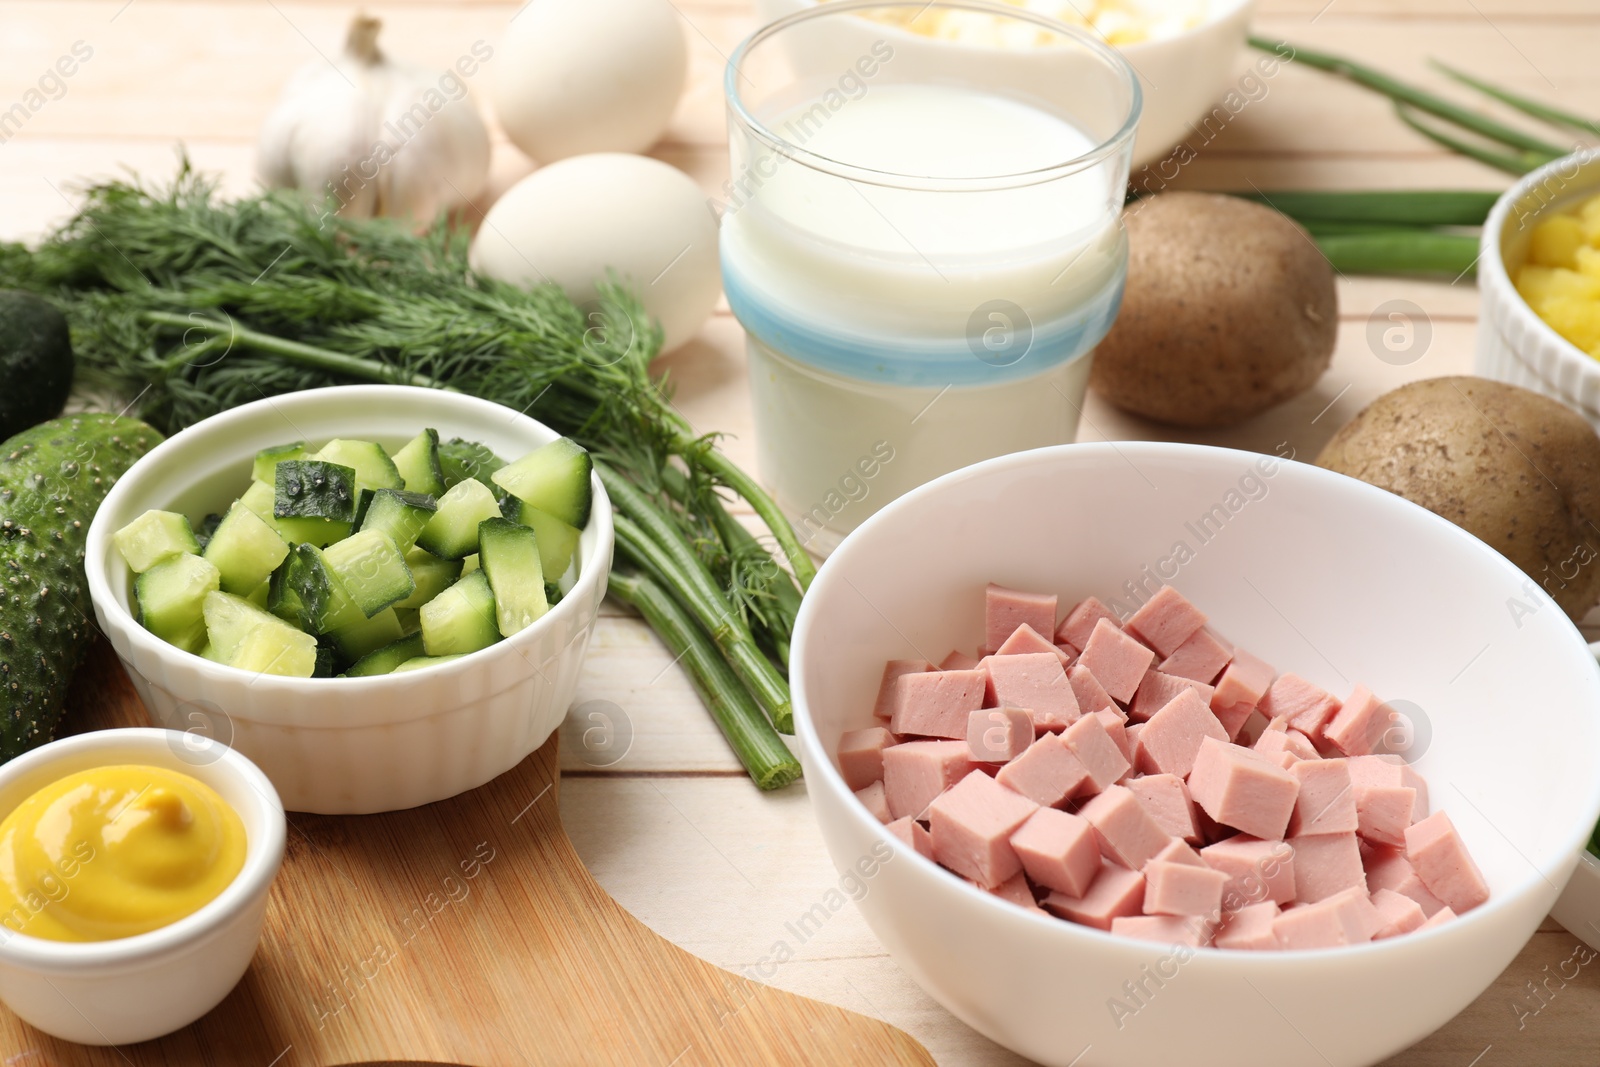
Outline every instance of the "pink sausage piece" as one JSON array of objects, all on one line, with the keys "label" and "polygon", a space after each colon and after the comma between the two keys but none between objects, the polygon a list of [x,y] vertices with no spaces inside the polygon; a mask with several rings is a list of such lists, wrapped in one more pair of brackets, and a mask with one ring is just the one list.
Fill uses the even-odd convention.
[{"label": "pink sausage piece", "polygon": [[1018,873],[998,886],[987,890],[992,894],[1040,915],[1048,914],[1037,904],[1027,878],[1024,874]]},{"label": "pink sausage piece", "polygon": [[1036,653],[1050,653],[1059,659],[1064,669],[1070,666],[1077,658],[1076,653],[1067,653],[1026,623],[1018,627],[996,650],[995,656],[1006,656]]},{"label": "pink sausage piece", "polygon": [[1127,868],[1139,870],[1172,839],[1150,815],[1132,792],[1123,786],[1111,785],[1081,808],[1079,814],[1094,826],[1102,855]]},{"label": "pink sausage piece", "polygon": [[1340,702],[1330,694],[1296,674],[1286,673],[1274,681],[1258,704],[1258,709],[1270,719],[1284,717],[1289,725],[1315,740],[1320,737],[1324,726],[1340,708]]},{"label": "pink sausage piece", "polygon": [[1191,637],[1205,625],[1206,616],[1174,588],[1169,585],[1162,587],[1128,619],[1126,627],[1163,657],[1171,656]]},{"label": "pink sausage piece", "polygon": [[1299,792],[1288,830],[1291,836],[1357,832],[1358,826],[1358,813],[1349,770],[1345,760],[1341,759],[1299,760],[1287,769],[1299,781]]},{"label": "pink sausage piece", "polygon": [[1288,841],[1295,853],[1294,874],[1297,900],[1303,903],[1313,903],[1327,899],[1348,889],[1358,888],[1364,896],[1368,891],[1358,840],[1354,832],[1296,836]]},{"label": "pink sausage piece", "polygon": [[1360,795],[1363,788],[1407,788],[1413,790],[1415,795],[1410,822],[1420,821],[1429,814],[1429,799],[1426,781],[1399,755],[1379,754],[1353,757],[1348,760],[1359,809],[1361,805]]},{"label": "pink sausage piece", "polygon": [[892,834],[901,840],[909,847],[915,849],[916,845],[916,840],[912,829],[916,824],[910,816],[903,816],[886,823],[886,829]]},{"label": "pink sausage piece", "polygon": [[1113,918],[1109,932],[1134,939],[1154,942],[1164,945],[1184,945],[1197,948],[1211,945],[1211,925],[1197,918],[1160,915],[1141,915]]},{"label": "pink sausage piece", "polygon": [[881,822],[886,824],[893,820],[886,796],[883,781],[874,781],[869,785],[854,792],[856,796],[872,815]]},{"label": "pink sausage piece", "polygon": [[1031,712],[1017,708],[1004,707],[970,711],[966,736],[971,759],[975,762],[992,763],[1005,763],[1022,754],[1033,742],[1035,737],[1034,720]]},{"label": "pink sausage piece", "polygon": [[1114,701],[1086,667],[1079,662],[1073,665],[1068,671],[1069,682],[1072,687],[1080,709],[1085,714],[1092,714],[1107,710],[1122,714]]},{"label": "pink sausage piece", "polygon": [[1010,835],[1039,808],[1034,802],[1011,791],[981,772],[968,775],[953,787],[939,795],[928,807],[935,859],[953,871],[989,889],[998,886],[1021,870],[1021,861],[1009,842]]},{"label": "pink sausage piece", "polygon": [[1139,734],[1136,763],[1144,773],[1170,774],[1186,779],[1194,768],[1202,742],[1209,738],[1227,745],[1227,733],[1209,709],[1206,701],[1193,689],[1185,689],[1153,715]]},{"label": "pink sausage piece", "polygon": [[[938,664],[938,670],[943,671],[966,670],[977,669],[980,660],[959,650],[953,650]],[[889,708],[892,714],[892,700]]]},{"label": "pink sausage piece", "polygon": [[1184,779],[1172,774],[1148,774],[1126,780],[1126,786],[1138,799],[1162,829],[1173,837],[1185,842],[1199,843],[1200,833],[1195,816],[1195,807]]},{"label": "pink sausage piece", "polygon": [[[1249,710],[1254,710],[1270,687],[1276,676],[1275,668],[1246,650],[1235,648],[1230,661],[1216,682],[1211,702],[1213,711],[1225,725],[1242,724],[1249,714]],[[1239,727],[1231,726],[1235,737]]]},{"label": "pink sausage piece", "polygon": [[991,583],[985,590],[985,646],[997,650],[1023,624],[1040,633],[1053,634],[1056,626],[1057,596],[1016,590]]},{"label": "pink sausage piece", "polygon": [[1095,597],[1089,597],[1075,606],[1063,620],[1055,635],[1056,644],[1067,644],[1080,651],[1086,648],[1089,639],[1098,622],[1103,619],[1107,621],[1114,627],[1120,629],[1121,625],[1117,615]]},{"label": "pink sausage piece", "polygon": [[894,708],[889,727],[896,734],[955,739],[965,739],[969,713],[984,706],[988,678],[985,671],[971,670],[906,673],[896,678]]},{"label": "pink sausage piece", "polygon": [[1081,924],[1108,931],[1116,918],[1141,915],[1144,891],[1144,877],[1140,872],[1126,869],[1103,859],[1100,869],[1086,894],[1080,898],[1053,891],[1041,902],[1047,911]]},{"label": "pink sausage piece", "polygon": [[1457,914],[1447,906],[1442,908],[1431,916],[1417,930],[1425,930],[1440,926],[1457,918]]},{"label": "pink sausage piece", "polygon": [[1202,627],[1172,653],[1160,662],[1158,668],[1162,673],[1185,678],[1208,685],[1214,682],[1233,658],[1235,647],[1206,627]]},{"label": "pink sausage piece", "polygon": [[1211,686],[1186,678],[1168,674],[1155,670],[1149,670],[1144,676],[1129,707],[1129,717],[1136,721],[1146,721],[1184,691],[1193,689],[1208,706],[1214,691]]},{"label": "pink sausage piece", "polygon": [[1269,901],[1284,907],[1295,902],[1294,852],[1286,842],[1258,839],[1242,834],[1201,848],[1199,855],[1204,863],[1229,876],[1223,891],[1223,906],[1226,911],[1238,911],[1255,904]]},{"label": "pink sausage piece", "polygon": [[1089,772],[1066,745],[1059,734],[1047,733],[1040,736],[1021,754],[999,770],[995,778],[1000,784],[1044,807],[1055,808],[1060,807],[1090,781]]},{"label": "pink sausage piece", "polygon": [[1357,685],[1351,695],[1323,728],[1323,738],[1336,749],[1347,756],[1363,756],[1382,751],[1385,735],[1392,725],[1390,710],[1363,685]]},{"label": "pink sausage piece", "polygon": [[1446,813],[1442,809],[1405,830],[1405,855],[1426,888],[1456,914],[1464,913],[1486,901],[1490,894],[1485,880]]},{"label": "pink sausage piece", "polygon": [[1110,734],[1105,722],[1095,715],[1087,715],[1080,718],[1065,730],[1060,737],[1088,772],[1089,780],[1084,787],[1084,792],[1101,792],[1123,777],[1132,766]]},{"label": "pink sausage piece", "polygon": [[890,811],[894,818],[905,816],[919,818],[936,796],[964,777],[975,768],[966,741],[920,741],[906,742],[883,749],[884,786]]},{"label": "pink sausage piece", "polygon": [[1134,759],[1134,743],[1128,732],[1126,722],[1119,712],[1112,710],[1105,710],[1095,713],[1095,717],[1099,719],[1119,751],[1131,767]]},{"label": "pink sausage piece", "polygon": [[1285,911],[1274,921],[1273,930],[1282,948],[1292,950],[1336,947],[1370,941],[1382,924],[1381,917],[1363,890],[1351,889],[1316,903],[1298,905]]},{"label": "pink sausage piece", "polygon": [[1087,668],[1108,694],[1116,700],[1126,702],[1132,698],[1154,658],[1152,651],[1104,619],[1097,622],[1078,663]]},{"label": "pink sausage piece", "polygon": [[1273,951],[1281,948],[1273,931],[1273,925],[1280,913],[1278,905],[1269,900],[1242,908],[1228,915],[1222,928],[1215,937],[1214,942],[1217,948],[1258,951]]},{"label": "pink sausage piece", "polygon": [[1425,915],[1431,917],[1446,906],[1429,891],[1405,856],[1403,850],[1379,847],[1371,850],[1363,859],[1369,890],[1375,893],[1384,889],[1392,890],[1408,897],[1418,903]]},{"label": "pink sausage piece", "polygon": [[1374,935],[1376,941],[1408,933],[1419,928],[1427,921],[1427,917],[1418,903],[1409,897],[1389,889],[1380,889],[1371,894],[1372,902],[1384,923]]},{"label": "pink sausage piece", "polygon": [[1072,897],[1083,897],[1100,870],[1101,858],[1098,843],[1092,826],[1082,817],[1050,808],[1039,808],[1011,835],[1010,843],[1020,860],[1027,877],[1037,884]]},{"label": "pink sausage piece", "polygon": [[1192,866],[1208,866],[1200,856],[1190,845],[1179,839],[1174,838],[1148,861],[1146,866],[1157,862],[1186,864]]},{"label": "pink sausage piece", "polygon": [[[1272,720],[1263,731],[1253,747],[1254,751],[1275,760],[1281,755],[1288,754],[1296,761],[1305,760],[1317,760],[1321,758],[1310,738],[1298,730],[1288,726],[1288,719],[1278,718]],[[1282,761],[1287,766],[1291,761]]]},{"label": "pink sausage piece", "polygon": [[1283,836],[1298,795],[1298,781],[1280,766],[1257,753],[1209,736],[1203,739],[1188,780],[1189,791],[1196,803],[1215,821],[1257,838],[1277,839]]},{"label": "pink sausage piece", "polygon": [[895,709],[896,695],[896,682],[902,675],[927,672],[935,670],[934,666],[925,660],[915,659],[889,660],[886,665],[882,677],[874,710],[876,718],[887,720],[891,718]]},{"label": "pink sausage piece", "polygon": [[1152,860],[1141,869],[1147,881],[1143,909],[1146,914],[1219,918],[1222,913],[1222,895],[1228,876],[1209,867]]},{"label": "pink sausage piece", "polygon": [[983,706],[1027,708],[1032,714],[1035,727],[1040,732],[1046,729],[1059,730],[1078,719],[1081,713],[1061,660],[1052,652],[994,656],[983,662],[988,682]]},{"label": "pink sausage piece", "polygon": [[875,726],[859,730],[849,731],[842,735],[837,752],[840,771],[851,790],[859,790],[883,778],[883,750],[897,743],[894,735],[885,727]]}]

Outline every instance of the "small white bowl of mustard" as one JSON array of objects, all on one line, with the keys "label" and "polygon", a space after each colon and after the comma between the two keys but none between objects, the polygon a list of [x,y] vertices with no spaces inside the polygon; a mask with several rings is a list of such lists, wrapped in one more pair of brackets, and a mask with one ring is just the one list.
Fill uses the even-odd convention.
[{"label": "small white bowl of mustard", "polygon": [[270,781],[252,762],[228,747],[172,731],[149,728],[109,730],[73,736],[33,750],[0,767],[0,1000],[30,1025],[59,1038],[89,1045],[122,1045],[165,1035],[198,1019],[226,997],[247,969],[260,939],[269,889],[283,859],[286,831],[284,808]]}]

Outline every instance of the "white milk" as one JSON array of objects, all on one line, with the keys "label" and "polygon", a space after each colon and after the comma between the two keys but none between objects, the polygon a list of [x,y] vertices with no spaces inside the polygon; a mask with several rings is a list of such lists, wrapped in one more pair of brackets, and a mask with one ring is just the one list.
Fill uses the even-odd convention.
[{"label": "white milk", "polygon": [[1073,440],[1087,379],[1088,359],[1078,358],[1104,332],[1120,298],[1127,246],[1118,220],[1126,168],[1093,164],[1063,176],[1060,166],[1095,149],[1095,142],[1068,121],[1028,103],[957,84],[879,84],[834,108],[809,100],[764,117],[771,133],[850,171],[850,178],[787,156],[740,129],[733,135],[734,196],[722,221],[721,256],[729,302],[748,331],[760,470],[813,549],[825,552],[882,504],[940,474],[994,455]]}]

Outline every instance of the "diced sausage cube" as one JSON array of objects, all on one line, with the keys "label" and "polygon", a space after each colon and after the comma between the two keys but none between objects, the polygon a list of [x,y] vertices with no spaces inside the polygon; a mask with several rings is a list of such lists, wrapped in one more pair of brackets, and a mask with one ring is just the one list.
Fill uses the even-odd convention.
[{"label": "diced sausage cube", "polygon": [[910,816],[903,816],[887,822],[886,828],[889,832],[901,840],[910,848],[916,849],[916,839],[913,832],[913,827],[917,825]]},{"label": "diced sausage cube", "polygon": [[1481,873],[1446,813],[1442,809],[1405,830],[1406,857],[1427,889],[1456,914],[1465,913],[1488,899],[1489,890]]},{"label": "diced sausage cube", "polygon": [[1202,627],[1171,654],[1161,661],[1158,668],[1162,673],[1190,679],[1208,685],[1215,681],[1232,659],[1234,652],[1233,646],[1206,627]]},{"label": "diced sausage cube", "polygon": [[1405,843],[1405,830],[1411,825],[1416,803],[1416,791],[1406,787],[1381,787],[1365,786],[1353,790],[1358,820],[1357,832],[1363,839],[1372,843],[1403,848]]},{"label": "diced sausage cube", "polygon": [[1126,627],[1163,657],[1172,655],[1205,624],[1207,617],[1172,586],[1163,586],[1129,618]]},{"label": "diced sausage cube", "polygon": [[1094,826],[1102,855],[1130,869],[1139,870],[1172,839],[1150,815],[1132,792],[1123,786],[1111,785],[1081,808],[1079,814]]},{"label": "diced sausage cube", "polygon": [[1034,721],[1031,712],[1019,708],[1004,707],[978,710],[969,712],[967,742],[973,762],[1005,763],[1022,754],[1033,743],[1035,736]]},{"label": "diced sausage cube", "polygon": [[1103,710],[1094,714],[1099,719],[1118,749],[1131,767],[1134,757],[1133,739],[1129,735],[1125,721],[1119,712],[1112,710]]},{"label": "diced sausage cube", "polygon": [[1323,738],[1336,749],[1347,756],[1371,755],[1382,750],[1385,735],[1391,725],[1391,711],[1363,685],[1357,685],[1351,695],[1323,728]]},{"label": "diced sausage cube", "polygon": [[1141,915],[1113,918],[1109,932],[1121,936],[1170,946],[1182,945],[1199,948],[1211,944],[1211,926],[1205,921],[1193,918],[1163,915]]},{"label": "diced sausage cube", "polygon": [[1069,682],[1072,687],[1080,709],[1083,714],[1093,714],[1106,710],[1116,711],[1121,714],[1114,701],[1089,670],[1080,663],[1075,663],[1068,671]]},{"label": "diced sausage cube", "polygon": [[876,726],[847,732],[842,735],[838,749],[838,760],[841,773],[851,790],[858,790],[883,778],[883,750],[896,743],[893,734],[884,727]]},{"label": "diced sausage cube", "polygon": [[988,680],[985,705],[992,707],[1027,708],[1032,714],[1036,730],[1061,729],[1077,719],[1080,713],[1076,698],[1060,660],[1053,651],[1049,653],[1035,653],[993,657],[984,662]]},{"label": "diced sausage cube", "polygon": [[1181,839],[1174,838],[1148,861],[1146,867],[1151,863],[1160,862],[1186,864],[1193,866],[1208,866],[1196,851]]},{"label": "diced sausage cube", "polygon": [[1199,829],[1195,819],[1195,808],[1184,779],[1172,774],[1156,773],[1129,779],[1125,784],[1140,801],[1162,829],[1174,837],[1189,842],[1198,843],[1200,839]]},{"label": "diced sausage cube", "polygon": [[912,825],[912,835],[914,847],[919,854],[931,860],[934,860],[931,831],[921,822],[913,820]]},{"label": "diced sausage cube", "polygon": [[1057,734],[1047,733],[1038,737],[1023,753],[1001,768],[995,777],[999,783],[1044,807],[1058,808],[1089,782],[1089,772]]},{"label": "diced sausage cube", "polygon": [[1271,665],[1243,649],[1235,648],[1230,662],[1216,681],[1211,703],[1212,711],[1232,732],[1230,737],[1237,737],[1239,728],[1257,706],[1274,681],[1275,671]]},{"label": "diced sausage cube", "polygon": [[1083,788],[1083,792],[1100,792],[1123,777],[1132,766],[1111,736],[1104,722],[1097,715],[1086,715],[1074,722],[1060,737],[1088,772],[1089,778]]},{"label": "diced sausage cube", "polygon": [[1227,875],[1208,867],[1152,860],[1141,869],[1147,881],[1143,909],[1147,915],[1169,915],[1220,918],[1223,889],[1228,880]]},{"label": "diced sausage cube", "polygon": [[903,675],[934,671],[933,665],[925,660],[917,659],[889,660],[885,666],[873,714],[878,718],[887,720],[892,717],[895,707],[897,690],[896,681]]},{"label": "diced sausage cube", "polygon": [[1141,915],[1144,891],[1144,877],[1140,872],[1123,868],[1108,860],[1102,860],[1100,869],[1086,894],[1079,898],[1053,890],[1041,903],[1047,911],[1077,923],[1109,931],[1115,918]]},{"label": "diced sausage cube", "polygon": [[1381,919],[1364,891],[1352,888],[1316,903],[1302,904],[1285,911],[1274,921],[1273,930],[1282,948],[1291,950],[1335,947],[1368,942],[1381,924]]},{"label": "diced sausage cube", "polygon": [[1136,721],[1146,721],[1185,690],[1192,690],[1208,705],[1214,690],[1208,685],[1151,669],[1144,675],[1129,708],[1129,717]]},{"label": "diced sausage cube", "polygon": [[1406,896],[1415,901],[1429,918],[1444,907],[1444,903],[1431,893],[1423,883],[1401,849],[1379,847],[1369,851],[1363,858],[1369,890],[1375,893],[1386,888]]},{"label": "diced sausage cube", "polygon": [[987,891],[1022,907],[1026,910],[1042,915],[1047,914],[1038,905],[1025,875],[1018,873],[996,887],[987,889]]},{"label": "diced sausage cube", "polygon": [[1389,889],[1379,889],[1372,893],[1371,900],[1378,912],[1383,924],[1374,935],[1374,940],[1381,940],[1407,933],[1419,928],[1426,922],[1427,918],[1419,904],[1409,897]]},{"label": "diced sausage cube", "polygon": [[1022,625],[1029,625],[1037,632],[1049,634],[1054,632],[1056,625],[1057,597],[1008,588],[991,583],[985,590],[986,647],[997,649]]},{"label": "diced sausage cube", "polygon": [[1215,821],[1257,838],[1276,839],[1283,836],[1298,795],[1298,781],[1281,767],[1255,752],[1207,736],[1202,743],[1188,779],[1189,790],[1196,803]]},{"label": "diced sausage cube", "polygon": [[1280,946],[1276,936],[1273,932],[1273,924],[1280,913],[1278,905],[1269,900],[1245,907],[1229,914],[1214,940],[1216,947],[1237,950],[1268,951],[1278,950]]},{"label": "diced sausage cube", "polygon": [[1267,900],[1283,907],[1295,901],[1294,852],[1286,842],[1256,839],[1247,835],[1239,835],[1207,846],[1200,850],[1200,857],[1209,866],[1227,875],[1229,879],[1223,890],[1223,908],[1228,911],[1236,911]]},{"label": "diced sausage cube", "polygon": [[1076,658],[1076,652],[1069,654],[1028,625],[1024,623],[996,649],[995,656],[1021,655],[1035,653],[1050,653],[1058,658],[1064,669],[1072,664]]},{"label": "diced sausage cube", "polygon": [[1426,781],[1401,756],[1392,754],[1351,757],[1348,762],[1359,809],[1362,805],[1361,794],[1364,788],[1408,788],[1414,791],[1416,797],[1409,822],[1419,822],[1429,814],[1429,799]]},{"label": "diced sausage cube", "polygon": [[1190,774],[1203,741],[1208,738],[1227,744],[1227,735],[1221,725],[1211,713],[1206,702],[1193,689],[1186,689],[1151,717],[1139,735],[1135,761],[1145,772],[1169,774],[1184,778]]},{"label": "diced sausage cube", "polygon": [[1364,895],[1368,892],[1358,839],[1353,832],[1299,836],[1289,839],[1295,855],[1294,871],[1296,899],[1303,903],[1313,903],[1329,898],[1349,888],[1359,888]]},{"label": "diced sausage cube", "polygon": [[1320,737],[1323,727],[1341,707],[1339,701],[1324,690],[1294,673],[1286,673],[1275,680],[1257,705],[1259,710],[1270,719],[1281,717],[1288,720],[1288,724],[1314,740]]},{"label": "diced sausage cube", "polygon": [[[939,671],[969,670],[977,668],[980,660],[959,650],[952,650],[938,666]],[[890,710],[892,715],[892,698],[891,696]]]},{"label": "diced sausage cube", "polygon": [[935,859],[949,869],[986,887],[996,887],[1021,870],[1021,862],[1009,842],[1011,834],[1038,809],[1038,804],[1007,789],[985,774],[979,773],[969,775],[940,795],[928,806]]},{"label": "diced sausage cube", "polygon": [[1039,809],[1011,835],[1010,843],[1020,860],[1028,878],[1038,884],[1073,897],[1083,897],[1100,870],[1101,858],[1098,843],[1092,826],[1082,817],[1046,807]]},{"label": "diced sausage cube", "polygon": [[1104,618],[1096,623],[1078,663],[1086,668],[1114,700],[1127,701],[1132,698],[1154,658],[1154,653],[1132,637],[1117,628]]},{"label": "diced sausage cube", "polygon": [[1354,833],[1358,828],[1358,815],[1349,770],[1344,760],[1340,759],[1300,760],[1287,769],[1300,783],[1295,810],[1290,822],[1289,833],[1294,836],[1345,833]]},{"label": "diced sausage cube", "polygon": [[887,824],[893,819],[887,801],[883,781],[875,781],[865,787],[854,792],[856,796],[873,816],[883,823]]},{"label": "diced sausage cube", "polygon": [[921,741],[905,742],[883,750],[884,784],[890,812],[895,819],[904,816],[919,818],[934,798],[975,769],[966,742],[962,741]]},{"label": "diced sausage cube", "polygon": [[1278,718],[1271,721],[1253,746],[1253,750],[1264,756],[1274,758],[1287,752],[1296,760],[1320,760],[1320,756],[1311,740],[1303,733],[1288,726],[1286,719]]},{"label": "diced sausage cube", "polygon": [[895,734],[965,740],[969,712],[984,707],[988,678],[985,671],[976,670],[918,672],[902,674],[895,682],[895,699],[890,728]]},{"label": "diced sausage cube", "polygon": [[1457,919],[1457,914],[1450,907],[1445,906],[1428,918],[1418,929],[1419,931],[1431,929]]},{"label": "diced sausage cube", "polygon": [[1116,614],[1095,597],[1089,597],[1075,606],[1063,620],[1055,635],[1056,644],[1067,644],[1080,651],[1086,648],[1089,639],[1098,622],[1103,619],[1108,621],[1112,626],[1120,629],[1121,624]]}]

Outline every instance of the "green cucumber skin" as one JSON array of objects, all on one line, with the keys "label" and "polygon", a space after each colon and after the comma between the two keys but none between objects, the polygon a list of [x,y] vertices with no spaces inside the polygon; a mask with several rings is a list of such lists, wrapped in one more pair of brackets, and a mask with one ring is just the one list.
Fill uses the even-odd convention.
[{"label": "green cucumber skin", "polygon": [[137,419],[101,414],[82,414],[51,420],[0,443],[0,702],[0,763],[52,738],[58,726],[68,686],[96,631],[83,567],[87,531],[92,517],[112,485],[137,460],[163,439],[157,431]]}]

